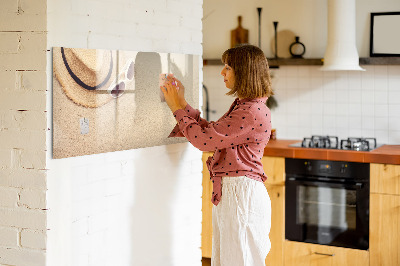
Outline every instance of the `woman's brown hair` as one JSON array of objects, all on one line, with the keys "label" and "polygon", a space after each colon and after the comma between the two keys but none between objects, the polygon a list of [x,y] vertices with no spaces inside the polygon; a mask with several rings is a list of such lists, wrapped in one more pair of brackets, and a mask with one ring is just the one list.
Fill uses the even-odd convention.
[{"label": "woman's brown hair", "polygon": [[251,45],[241,45],[225,51],[222,56],[222,62],[233,69],[235,77],[235,83],[234,88],[229,91],[226,95],[233,95],[242,98],[250,98],[252,99],[262,97],[268,97],[274,94],[271,87],[271,80],[269,70],[268,62],[262,50],[255,46]]}]

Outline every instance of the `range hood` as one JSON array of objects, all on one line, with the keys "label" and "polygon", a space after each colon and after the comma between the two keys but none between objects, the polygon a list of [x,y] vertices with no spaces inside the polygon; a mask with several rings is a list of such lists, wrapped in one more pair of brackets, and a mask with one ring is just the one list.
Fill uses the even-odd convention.
[{"label": "range hood", "polygon": [[355,0],[328,0],[328,42],[324,57],[323,65],[319,70],[326,71],[355,70],[360,71],[366,71],[359,66],[359,57],[356,46],[356,22],[355,20],[356,8]]}]

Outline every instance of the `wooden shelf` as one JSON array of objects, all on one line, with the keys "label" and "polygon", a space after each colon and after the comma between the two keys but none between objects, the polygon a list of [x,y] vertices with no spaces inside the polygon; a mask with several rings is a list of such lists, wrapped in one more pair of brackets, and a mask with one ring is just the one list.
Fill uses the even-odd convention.
[{"label": "wooden shelf", "polygon": [[368,57],[366,58],[360,58],[360,65],[400,65],[400,57]]},{"label": "wooden shelf", "polygon": [[[273,58],[269,58],[268,61],[270,67],[278,67],[281,65],[322,65],[322,59],[320,58],[279,58],[277,59]],[[220,59],[204,59],[203,61],[203,65],[222,65],[222,63]]]},{"label": "wooden shelf", "polygon": [[[297,65],[323,65],[323,58],[279,58],[277,59],[273,58],[269,58],[268,60],[270,68],[276,68],[280,66]],[[400,65],[400,57],[369,57],[365,58],[359,58],[360,65]],[[221,59],[203,59],[203,66],[210,65],[208,66],[215,65],[222,65]]]},{"label": "wooden shelf", "polygon": [[274,67],[284,65],[323,65],[322,59],[320,58],[279,58],[277,59],[273,58],[269,58],[268,61],[270,67]]}]

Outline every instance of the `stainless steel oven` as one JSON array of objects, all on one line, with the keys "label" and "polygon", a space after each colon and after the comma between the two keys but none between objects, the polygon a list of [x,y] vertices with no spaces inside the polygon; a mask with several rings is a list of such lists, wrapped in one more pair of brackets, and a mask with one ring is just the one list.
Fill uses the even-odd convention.
[{"label": "stainless steel oven", "polygon": [[285,164],[286,173],[285,224],[285,237],[289,240],[367,250],[369,245],[369,164],[365,163],[298,159],[287,158]]}]

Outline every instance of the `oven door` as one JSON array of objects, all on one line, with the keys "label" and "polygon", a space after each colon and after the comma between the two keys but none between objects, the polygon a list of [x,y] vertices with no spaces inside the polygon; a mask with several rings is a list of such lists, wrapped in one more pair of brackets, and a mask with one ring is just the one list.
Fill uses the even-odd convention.
[{"label": "oven door", "polygon": [[285,231],[286,239],[296,241],[360,249],[367,250],[369,245],[369,187],[368,183],[354,183],[322,181],[317,178],[311,182],[309,178],[289,177],[287,175],[286,182]]}]

